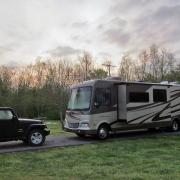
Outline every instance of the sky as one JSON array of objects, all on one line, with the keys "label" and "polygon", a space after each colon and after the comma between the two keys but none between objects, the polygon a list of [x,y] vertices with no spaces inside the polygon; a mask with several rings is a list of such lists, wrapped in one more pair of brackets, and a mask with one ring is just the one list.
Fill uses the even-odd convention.
[{"label": "sky", "polygon": [[0,0],[0,65],[17,65],[33,63],[37,57],[41,56],[46,57],[62,57],[78,55],[85,50],[91,53],[96,60],[100,63],[110,57],[114,65],[117,65],[124,54],[128,52],[134,54],[136,54],[154,44],[167,49],[174,53],[176,57],[180,57],[180,0]]}]

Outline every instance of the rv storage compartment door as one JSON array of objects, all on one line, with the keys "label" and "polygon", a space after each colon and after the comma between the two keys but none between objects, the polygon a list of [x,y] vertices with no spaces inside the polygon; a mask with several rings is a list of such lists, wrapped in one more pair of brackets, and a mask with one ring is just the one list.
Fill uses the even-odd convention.
[{"label": "rv storage compartment door", "polygon": [[123,121],[127,120],[127,116],[126,105],[126,85],[118,85],[118,94],[117,92],[118,96],[117,94],[118,98],[117,96],[118,101],[117,114],[118,118],[117,116],[118,120]]}]

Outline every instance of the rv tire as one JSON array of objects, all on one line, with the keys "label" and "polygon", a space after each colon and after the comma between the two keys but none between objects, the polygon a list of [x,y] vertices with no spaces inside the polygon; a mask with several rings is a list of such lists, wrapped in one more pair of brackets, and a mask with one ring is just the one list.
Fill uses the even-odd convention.
[{"label": "rv tire", "polygon": [[100,125],[100,127],[98,128],[97,135],[98,139],[99,139],[103,140],[108,138],[109,134],[109,129],[108,125],[104,124]]},{"label": "rv tire", "polygon": [[177,120],[174,120],[172,124],[171,130],[174,132],[178,131],[179,129],[179,122],[178,124]]}]

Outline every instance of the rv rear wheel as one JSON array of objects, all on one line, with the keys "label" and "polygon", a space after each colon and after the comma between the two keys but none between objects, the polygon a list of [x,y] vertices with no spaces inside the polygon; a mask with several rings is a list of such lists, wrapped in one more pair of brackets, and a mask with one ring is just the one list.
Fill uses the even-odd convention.
[{"label": "rv rear wheel", "polygon": [[179,130],[179,125],[177,121],[175,119],[172,124],[172,128],[171,126],[172,131],[174,131],[174,132]]},{"label": "rv rear wheel", "polygon": [[108,129],[107,125],[101,125],[98,129],[97,133],[97,137],[102,140],[106,139],[107,137],[108,139],[109,131],[109,127]]}]

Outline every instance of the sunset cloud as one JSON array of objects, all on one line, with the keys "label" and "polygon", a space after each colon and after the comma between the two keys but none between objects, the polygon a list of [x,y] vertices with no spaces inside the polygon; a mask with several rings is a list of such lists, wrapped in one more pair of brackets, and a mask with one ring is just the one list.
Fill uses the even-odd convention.
[{"label": "sunset cloud", "polygon": [[82,52],[81,51],[80,49],[75,49],[71,47],[67,46],[62,47],[60,46],[59,46],[54,49],[47,51],[47,53],[54,57],[59,57],[71,55],[77,54]]},{"label": "sunset cloud", "polygon": [[84,50],[89,51],[99,61],[103,61],[103,55],[108,54],[116,65],[121,57],[125,52],[132,52],[135,54],[155,43],[160,46],[171,50],[176,53],[176,57],[180,57],[180,1],[178,0],[97,0],[75,0],[33,0],[29,1],[19,0],[13,1],[8,0],[4,1],[0,1],[0,60],[0,64],[7,64],[13,61],[19,64],[31,63],[39,56],[46,54],[53,56],[66,56],[78,53]]}]

